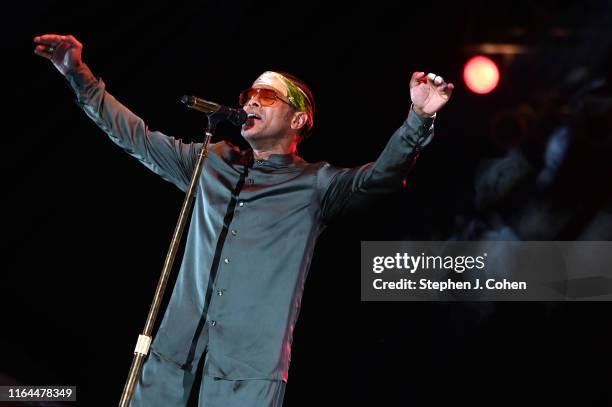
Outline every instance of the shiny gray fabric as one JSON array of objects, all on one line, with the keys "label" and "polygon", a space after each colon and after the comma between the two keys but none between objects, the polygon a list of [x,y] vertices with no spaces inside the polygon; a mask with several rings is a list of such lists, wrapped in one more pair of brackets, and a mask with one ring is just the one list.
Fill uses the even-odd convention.
[{"label": "shiny gray fabric", "polygon": [[[233,380],[256,379],[287,380],[293,331],[298,315],[302,294],[316,239],[329,222],[352,206],[360,206],[371,198],[400,189],[419,148],[429,143],[433,135],[433,119],[419,117],[412,110],[405,122],[392,136],[376,162],[350,169],[338,168],[324,162],[308,163],[296,155],[273,155],[266,161],[253,161],[251,150],[241,151],[226,142],[212,143],[199,183],[180,272],[161,325],[152,345],[153,350],[182,368],[193,372],[207,346],[209,355],[204,366],[204,375]],[[144,122],[105,91],[105,83],[84,66],[66,76],[77,96],[77,102],[90,118],[117,144],[158,175],[186,191],[201,144],[187,144],[148,128]]]},{"label": "shiny gray fabric", "polygon": [[[189,403],[194,384],[197,385],[196,380],[196,374],[192,373],[181,368],[173,362],[166,360],[160,355],[155,352],[150,352],[141,372],[134,394],[130,403],[129,407],[184,407],[188,405],[195,405],[195,403]],[[205,405],[198,402],[198,405],[206,406]]]},{"label": "shiny gray fabric", "polygon": [[[286,384],[283,380],[254,379],[250,380],[229,380],[208,376],[202,376],[199,388],[193,389],[194,385],[198,385],[196,375],[181,368],[171,361],[165,360],[155,352],[151,352],[144,366],[131,402],[129,407],[183,407],[188,405],[202,407],[282,407]],[[197,399],[192,396],[198,395]]]},{"label": "shiny gray fabric", "polygon": [[268,407],[282,407],[283,401],[286,386],[286,382],[281,380],[256,379],[252,380],[230,380],[215,378],[217,377],[203,376],[198,402],[198,407],[243,407],[247,406]]}]

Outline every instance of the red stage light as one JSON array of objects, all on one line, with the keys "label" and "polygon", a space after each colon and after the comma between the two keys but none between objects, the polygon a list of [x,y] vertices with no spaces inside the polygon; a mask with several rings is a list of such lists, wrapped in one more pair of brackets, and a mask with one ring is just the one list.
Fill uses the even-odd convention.
[{"label": "red stage light", "polygon": [[479,94],[485,94],[491,92],[497,85],[499,81],[499,71],[496,64],[490,59],[484,56],[474,56],[465,65],[463,74],[466,85],[472,91]]}]

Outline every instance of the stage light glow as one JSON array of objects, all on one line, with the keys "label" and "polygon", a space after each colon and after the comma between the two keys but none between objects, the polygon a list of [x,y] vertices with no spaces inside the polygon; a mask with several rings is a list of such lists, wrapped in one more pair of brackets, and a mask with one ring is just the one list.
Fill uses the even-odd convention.
[{"label": "stage light glow", "polygon": [[463,74],[465,83],[471,91],[480,94],[486,94],[492,91],[498,84],[500,75],[496,64],[490,59],[484,56],[474,56],[465,65]]}]

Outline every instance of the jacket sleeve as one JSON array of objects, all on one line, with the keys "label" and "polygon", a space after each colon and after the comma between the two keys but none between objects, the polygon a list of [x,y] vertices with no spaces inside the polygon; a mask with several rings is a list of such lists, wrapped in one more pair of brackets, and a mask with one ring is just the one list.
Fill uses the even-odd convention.
[{"label": "jacket sleeve", "polygon": [[400,190],[404,184],[407,175],[418,156],[422,147],[426,146],[433,138],[433,118],[420,117],[411,109],[408,117],[403,124],[392,136],[383,151],[375,162],[352,168],[340,168],[327,164],[323,165],[317,175],[317,184],[321,201],[321,222],[328,223],[337,216],[351,210],[365,207],[368,203],[380,195]]},{"label": "jacket sleeve", "polygon": [[96,78],[88,67],[84,63],[81,67],[74,69],[67,74],[66,78],[76,95],[76,102],[93,121],[109,136],[111,140],[154,172],[184,191],[186,191],[197,160],[197,156],[202,145],[197,143],[186,144],[179,140],[169,137],[158,131],[151,131],[144,121],[119,102],[110,94],[106,90],[105,83],[100,79]]}]

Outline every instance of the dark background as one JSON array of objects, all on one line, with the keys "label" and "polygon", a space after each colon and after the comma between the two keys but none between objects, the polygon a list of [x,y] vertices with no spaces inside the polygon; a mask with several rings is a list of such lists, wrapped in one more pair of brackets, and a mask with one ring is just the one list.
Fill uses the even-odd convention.
[{"label": "dark background", "polygon": [[[436,72],[457,86],[451,101],[436,118],[436,138],[421,156],[405,190],[384,199],[374,210],[333,224],[318,241],[297,327],[285,406],[370,405],[524,404],[611,405],[612,305],[604,303],[360,303],[359,254],[361,240],[457,239],[556,240],[612,240],[610,46],[612,42],[612,7],[608,1],[517,1],[492,3],[481,1],[430,4],[422,2],[203,2],[8,2],[2,14],[3,118],[3,248],[0,284],[0,384],[77,385],[79,406],[116,406],[128,371],[135,341],[142,328],[182,200],[182,193],[121,151],[78,109],[68,85],[48,61],[34,55],[32,37],[46,33],[74,34],[84,45],[84,61],[106,82],[108,91],[146,120],[151,128],[185,140],[200,140],[205,121],[201,114],[187,110],[176,101],[185,93],[235,106],[238,93],[266,69],[290,71],[312,85],[318,107],[315,135],[298,149],[305,160],[352,166],[375,160],[393,131],[402,123],[410,105],[408,81],[412,71]],[[525,51],[517,55],[490,54],[502,69],[499,87],[488,96],[469,93],[461,77],[464,63],[482,43],[521,45]],[[221,125],[217,137],[240,143],[238,130]]]}]

